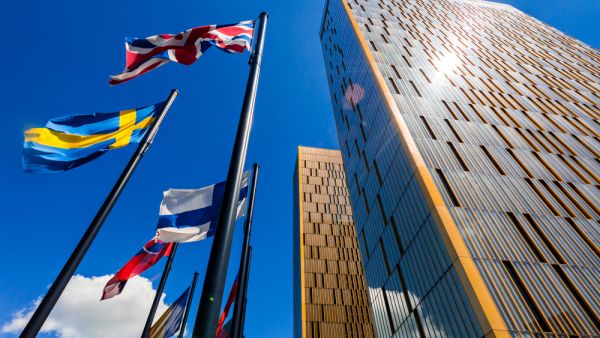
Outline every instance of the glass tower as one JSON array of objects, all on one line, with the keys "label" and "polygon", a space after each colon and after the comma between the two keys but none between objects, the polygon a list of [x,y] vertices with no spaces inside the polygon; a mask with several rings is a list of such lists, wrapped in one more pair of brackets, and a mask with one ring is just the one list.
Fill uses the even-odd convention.
[{"label": "glass tower", "polygon": [[294,334],[295,338],[342,337],[370,338],[374,336],[364,276],[344,173],[340,151],[305,147],[298,147],[298,155],[294,177],[294,234],[293,238],[294,262]]},{"label": "glass tower", "polygon": [[330,0],[326,4],[320,34],[337,129],[376,330],[378,337],[557,337],[600,336],[600,52],[508,5],[476,0]]}]

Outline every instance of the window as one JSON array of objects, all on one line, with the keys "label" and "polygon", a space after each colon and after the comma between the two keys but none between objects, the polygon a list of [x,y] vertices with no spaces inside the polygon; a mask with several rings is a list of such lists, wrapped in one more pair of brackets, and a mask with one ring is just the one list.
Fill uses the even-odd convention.
[{"label": "window", "polygon": [[362,193],[364,202],[367,213],[368,214],[370,213],[370,209],[369,204],[367,200],[366,195],[364,188],[363,186]]},{"label": "window", "polygon": [[403,79],[402,78],[395,65],[391,65],[391,67],[395,74],[399,79]]},{"label": "window", "polygon": [[404,249],[399,236],[395,221],[393,217],[391,217],[390,220],[390,225],[392,228],[392,229],[397,246],[401,256],[404,254]]},{"label": "window", "polygon": [[421,73],[428,83],[431,83],[430,79],[428,77],[425,72],[421,69],[419,69],[420,73]]},{"label": "window", "polygon": [[492,126],[492,127],[496,132],[499,135],[509,148],[513,148],[514,150],[514,146],[512,144],[506,137],[499,129],[497,126],[493,125]]},{"label": "window", "polygon": [[412,68],[412,66],[408,60],[403,54],[402,57],[405,62],[408,66],[410,68]]},{"label": "window", "polygon": [[531,179],[527,178],[525,178],[526,183],[528,184],[540,199],[552,213],[553,215],[557,216],[561,216],[557,209],[550,202],[545,195],[542,194],[542,193],[537,186],[533,183]]},{"label": "window", "polygon": [[419,97],[423,97],[422,96],[420,92],[415,84],[412,80],[409,80],[409,82],[412,86],[414,89],[416,93]]},{"label": "window", "polygon": [[447,193],[448,194],[453,206],[459,207],[461,206],[456,196],[450,186],[443,172],[439,169],[435,169],[435,170],[439,177],[441,182],[445,189]]},{"label": "window", "polygon": [[385,211],[383,205],[381,201],[380,195],[377,195],[377,200],[378,204],[382,217],[383,222],[384,224],[387,223],[387,219]]},{"label": "window", "polygon": [[459,143],[463,143],[463,141],[462,139],[455,129],[452,124],[448,119],[444,119],[444,120],[450,129],[453,134],[459,142]]},{"label": "window", "polygon": [[376,160],[373,160],[373,166],[375,170],[379,185],[381,186],[382,184],[382,177],[377,164]]},{"label": "window", "polygon": [[458,116],[457,116],[449,106],[443,99],[442,102],[451,115],[455,120],[459,120]]},{"label": "window", "polygon": [[469,171],[469,169],[466,164],[462,157],[460,155],[455,147],[451,142],[447,142],[447,143],[455,157],[463,169],[465,171]]},{"label": "window", "polygon": [[515,215],[511,212],[507,212],[506,214],[511,222],[512,222],[516,229],[521,235],[530,249],[536,257],[539,262],[548,263],[547,259],[544,256],[542,252],[535,243],[529,234],[524,228],[522,224],[518,221]]},{"label": "window", "polygon": [[419,116],[429,134],[432,138],[432,139],[437,140],[437,138],[430,126],[426,120],[427,119],[423,116]]},{"label": "window", "polygon": [[536,304],[533,297],[530,293],[511,262],[507,261],[503,261],[506,270],[517,288],[517,289],[522,296],[531,312],[534,316],[536,320],[544,332],[552,332],[550,326],[541,311]]},{"label": "window", "polygon": [[536,159],[543,165],[543,167],[547,169],[557,180],[562,181],[562,179],[554,169],[536,152],[531,152]]},{"label": "window", "polygon": [[388,80],[392,86],[393,89],[396,94],[400,94],[400,92],[393,79],[394,78],[389,77]]},{"label": "window", "polygon": [[485,146],[481,145],[480,147],[493,165],[496,169],[502,175],[507,175],[487,149]]},{"label": "window", "polygon": [[562,198],[560,198],[556,192],[550,187],[548,183],[543,180],[540,179],[539,181],[541,184],[548,192],[554,199],[567,213],[570,217],[576,217],[576,216],[569,206],[564,202]]},{"label": "window", "polygon": [[373,50],[377,52],[378,50],[374,42],[373,41],[369,41],[373,49]]},{"label": "window", "polygon": [[506,148],[507,151],[511,156],[517,163],[520,167],[526,174],[529,178],[533,178],[534,177],[531,172],[523,163],[514,153],[510,148]]}]

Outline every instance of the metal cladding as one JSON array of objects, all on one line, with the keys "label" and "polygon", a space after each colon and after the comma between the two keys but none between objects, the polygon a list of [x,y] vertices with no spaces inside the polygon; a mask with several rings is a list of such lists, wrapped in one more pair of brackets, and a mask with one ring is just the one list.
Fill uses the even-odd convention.
[{"label": "metal cladding", "polygon": [[296,338],[328,337],[351,337],[362,338],[374,337],[364,276],[346,183],[342,165],[342,160],[340,151],[305,147],[299,147],[294,179],[294,334]]},{"label": "metal cladding", "polygon": [[350,0],[328,0],[320,33],[332,102],[376,330],[378,337],[526,337],[546,332],[547,336],[595,336],[600,334],[600,96],[599,92],[600,56],[598,51],[507,5],[475,0]]}]

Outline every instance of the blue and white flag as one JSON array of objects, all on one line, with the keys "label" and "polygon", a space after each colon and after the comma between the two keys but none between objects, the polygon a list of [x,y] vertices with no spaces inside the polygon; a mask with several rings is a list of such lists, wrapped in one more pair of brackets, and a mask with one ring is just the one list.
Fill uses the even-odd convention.
[{"label": "blue and white flag", "polygon": [[[158,239],[165,243],[174,242],[192,242],[202,240],[208,237],[212,237],[215,232],[216,222],[224,194],[225,182],[221,182],[216,184],[199,189],[169,189],[163,193],[163,199],[161,203],[157,231]],[[249,172],[245,172],[242,178],[241,188],[237,211],[236,220],[245,215],[248,187]]]}]

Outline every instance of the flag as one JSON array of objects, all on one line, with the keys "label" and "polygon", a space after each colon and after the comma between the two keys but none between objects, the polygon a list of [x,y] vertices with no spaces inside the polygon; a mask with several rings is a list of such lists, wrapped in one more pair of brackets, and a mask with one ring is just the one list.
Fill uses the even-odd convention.
[{"label": "flag", "polygon": [[238,280],[237,275],[230,291],[226,304],[220,317],[218,323],[216,333],[216,337],[229,337],[230,332],[230,322],[225,323],[226,318],[228,317],[231,306],[235,300],[237,292]]},{"label": "flag", "polygon": [[[165,191],[160,207],[159,218],[157,228],[157,235],[160,240],[164,242],[189,242],[198,241],[214,235],[218,215],[223,197],[225,186],[225,182],[221,182],[210,186],[199,189],[172,189]],[[236,220],[245,215],[246,203],[248,191],[248,184],[249,172],[245,172],[242,179],[240,195],[237,209]]]},{"label": "flag", "polygon": [[184,292],[163,314],[151,327],[149,337],[152,338],[169,338],[175,335],[181,328],[183,323],[182,323],[186,307],[188,306],[187,301],[189,296],[190,288],[188,287]]},{"label": "flag", "polygon": [[101,300],[109,299],[121,293],[127,282],[131,278],[144,272],[158,262],[163,256],[167,256],[170,254],[172,247],[172,243],[164,243],[156,238],[154,238],[147,243],[146,243],[138,253],[128,262],[109,280],[104,289]]},{"label": "flag", "polygon": [[177,34],[163,34],[142,38],[126,39],[126,66],[122,73],[111,77],[109,84],[114,85],[123,83],[171,61],[189,65],[193,63],[211,46],[215,46],[228,53],[242,53],[245,49],[250,50],[254,27],[254,21],[244,21],[239,23],[222,25],[211,25],[192,28]]},{"label": "flag", "polygon": [[109,113],[98,113],[86,115],[76,115],[50,119],[43,128],[32,128],[25,131],[24,136],[24,148],[22,162],[23,169],[27,172],[54,172],[65,171],[82,165],[100,156],[109,150],[115,149],[134,143],[139,143],[150,126],[164,103],[160,103],[142,108],[132,109]]}]

